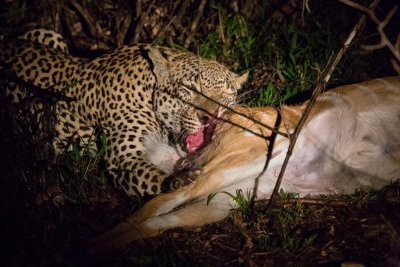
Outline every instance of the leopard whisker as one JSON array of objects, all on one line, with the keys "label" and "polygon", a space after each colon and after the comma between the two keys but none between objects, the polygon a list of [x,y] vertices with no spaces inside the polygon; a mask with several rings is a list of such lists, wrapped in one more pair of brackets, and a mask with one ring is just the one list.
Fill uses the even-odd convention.
[{"label": "leopard whisker", "polygon": [[258,89],[251,89],[253,90],[248,90],[238,95],[236,101],[238,103],[243,100],[247,99],[251,97],[251,95],[248,95],[256,91]]}]

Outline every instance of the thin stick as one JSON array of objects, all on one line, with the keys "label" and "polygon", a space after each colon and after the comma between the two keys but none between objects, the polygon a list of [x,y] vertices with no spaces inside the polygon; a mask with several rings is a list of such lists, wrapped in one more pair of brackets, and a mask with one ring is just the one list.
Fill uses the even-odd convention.
[{"label": "thin stick", "polygon": [[269,211],[272,205],[280,187],[288,162],[291,156],[299,134],[302,128],[305,123],[310,112],[316,100],[319,95],[325,88],[336,66],[356,34],[359,30],[365,21],[366,16],[364,14],[353,28],[347,39],[340,50],[338,52],[334,59],[330,61],[324,70],[321,78],[317,84],[308,103],[304,112],[291,137],[287,153],[283,164],[270,199],[267,206],[266,211],[267,212]]},{"label": "thin stick", "polygon": [[190,31],[185,41],[185,48],[188,48],[190,44],[192,38],[194,34],[194,31],[197,29],[200,18],[203,16],[204,9],[206,5],[207,0],[202,0],[199,6],[197,14],[193,21],[193,22],[190,28]]},{"label": "thin stick", "polygon": [[[293,198],[291,199],[278,199],[277,198],[276,203],[281,205],[290,204],[296,204],[298,203],[306,205],[315,205],[322,206],[327,205],[325,206],[340,207],[347,207],[348,205],[347,203],[343,201],[329,200],[311,199],[307,198]],[[270,200],[259,200],[256,207],[261,207],[265,205]]]},{"label": "thin stick", "polygon": [[367,50],[374,50],[382,48],[387,46],[398,62],[400,62],[400,52],[390,41],[386,35],[384,31],[385,26],[389,23],[394,14],[398,9],[397,5],[394,6],[383,21],[379,20],[376,15],[374,9],[381,0],[376,0],[367,8],[353,2],[349,0],[337,0],[354,8],[358,9],[368,14],[370,18],[377,26],[377,30],[380,34],[381,40],[379,44],[371,45],[362,45],[361,47]]},{"label": "thin stick", "polygon": [[224,32],[223,33],[223,28],[222,19],[221,12],[220,10],[218,11],[219,21],[220,31],[222,42],[225,43]]},{"label": "thin stick", "polygon": [[174,16],[164,28],[164,29],[161,30],[157,35],[152,42],[152,45],[154,45],[154,44],[161,35],[165,33],[174,21],[176,18],[176,16]]},{"label": "thin stick", "polygon": [[87,10],[79,3],[75,0],[71,0],[70,3],[79,13],[81,15],[85,22],[88,27],[89,31],[92,36],[97,37],[99,38],[103,36],[103,31],[101,28],[99,23],[95,20],[93,18]]},{"label": "thin stick", "polygon": [[[348,0],[338,0],[341,2],[345,4],[360,10],[364,12],[369,14],[370,9],[358,4]],[[376,1],[374,2],[378,2],[380,1]]]}]

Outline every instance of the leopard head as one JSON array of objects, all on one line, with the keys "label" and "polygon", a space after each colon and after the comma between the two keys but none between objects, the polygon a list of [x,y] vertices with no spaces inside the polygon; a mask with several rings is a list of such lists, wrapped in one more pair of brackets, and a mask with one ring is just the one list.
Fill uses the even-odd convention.
[{"label": "leopard head", "polygon": [[247,79],[248,74],[238,75],[230,71],[222,65],[214,61],[205,59],[190,53],[158,47],[154,47],[150,49],[149,56],[153,63],[158,87],[154,95],[154,107],[157,116],[172,132],[177,133],[184,131],[191,134],[201,131],[212,117],[221,115],[224,109],[219,103],[229,106],[235,103],[237,96],[237,92]]}]

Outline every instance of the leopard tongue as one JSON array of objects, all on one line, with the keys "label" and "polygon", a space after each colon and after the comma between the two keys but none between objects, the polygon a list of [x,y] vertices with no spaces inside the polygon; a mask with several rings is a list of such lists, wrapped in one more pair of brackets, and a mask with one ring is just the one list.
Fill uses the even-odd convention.
[{"label": "leopard tongue", "polygon": [[187,146],[187,150],[191,153],[195,152],[201,147],[210,143],[213,137],[213,133],[215,129],[217,120],[216,122],[216,120],[212,122],[207,124],[208,125],[203,125],[199,131],[191,135],[187,136],[186,141],[185,139]]},{"label": "leopard tongue", "polygon": [[187,136],[186,141],[189,153],[195,152],[203,143],[204,139],[204,131],[203,129],[198,132],[194,134]]}]

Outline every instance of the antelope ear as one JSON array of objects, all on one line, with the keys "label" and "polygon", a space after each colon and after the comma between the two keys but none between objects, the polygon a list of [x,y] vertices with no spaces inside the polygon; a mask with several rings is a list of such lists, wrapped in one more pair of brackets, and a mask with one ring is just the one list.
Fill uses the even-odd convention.
[{"label": "antelope ear", "polygon": [[162,79],[167,79],[169,75],[169,65],[167,59],[164,58],[157,47],[151,47],[149,52],[149,56],[154,66],[154,71],[156,75]]},{"label": "antelope ear", "polygon": [[249,74],[248,71],[240,76],[236,76],[234,79],[236,83],[237,87],[237,89],[240,89],[244,82],[245,83],[247,81],[248,75]]}]

